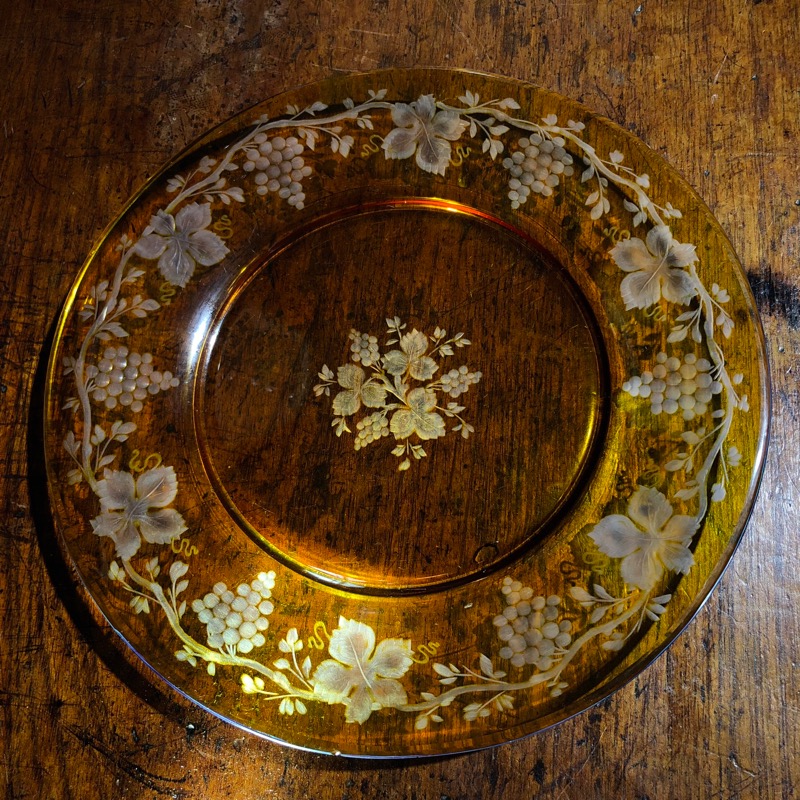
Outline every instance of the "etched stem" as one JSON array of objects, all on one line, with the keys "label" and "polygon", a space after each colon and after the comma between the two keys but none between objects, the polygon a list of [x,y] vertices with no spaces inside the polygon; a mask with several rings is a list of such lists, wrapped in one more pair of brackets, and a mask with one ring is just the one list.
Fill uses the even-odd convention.
[{"label": "etched stem", "polygon": [[81,344],[80,350],[74,366],[74,371],[77,393],[83,414],[82,449],[81,453],[82,469],[84,476],[93,492],[97,493],[97,479],[91,463],[92,447],[91,441],[92,425],[92,414],[85,375],[85,365],[88,348],[116,306],[126,267],[132,253],[132,248],[128,248],[123,251],[115,271],[114,279],[107,298],[102,308],[96,316]]},{"label": "etched stem", "polygon": [[[469,116],[479,113],[489,114],[498,121],[508,124],[522,131],[544,134],[549,136],[558,135],[571,142],[593,165],[597,173],[611,181],[617,186],[624,187],[634,194],[640,207],[646,211],[656,225],[663,224],[663,220],[647,194],[637,183],[624,177],[614,170],[609,169],[605,162],[598,156],[595,149],[580,138],[575,132],[557,125],[543,125],[512,117],[506,112],[499,109],[480,106],[461,108],[438,102],[436,107],[459,114]],[[598,188],[602,196],[603,188],[598,179]]]},{"label": "etched stem", "polygon": [[300,119],[299,115],[289,119],[282,118],[257,124],[249,134],[230,147],[221,161],[209,175],[190,186],[185,186],[171,202],[164,209],[166,213],[171,213],[182,203],[191,198],[201,194],[216,183],[231,164],[235,156],[249,145],[258,134],[271,130],[290,127],[302,127],[312,129],[324,129],[324,126],[348,119],[357,119],[364,111],[381,108],[390,110],[393,104],[380,101],[368,101],[352,108],[326,117],[311,117]]},{"label": "etched stem", "polygon": [[707,513],[709,500],[706,488],[709,474],[718,456],[721,456],[722,446],[728,435],[739,400],[725,366],[724,354],[714,339],[714,317],[712,300],[699,278],[695,267],[691,265],[690,269],[704,312],[704,328],[710,357],[718,372],[718,379],[725,389],[727,401],[723,420],[717,429],[719,432],[697,475],[698,484],[705,488],[699,494],[699,506],[696,519],[699,523]]},{"label": "etched stem", "polygon": [[424,712],[449,704],[459,696],[472,693],[501,692],[516,692],[526,690],[547,682],[552,682],[558,679],[562,672],[587,642],[601,635],[609,635],[629,619],[644,609],[651,593],[647,592],[640,594],[636,601],[627,611],[603,624],[592,627],[575,640],[556,665],[547,671],[534,673],[527,680],[514,683],[503,682],[487,679],[481,684],[465,684],[446,691],[430,700],[419,703],[400,706],[399,710],[406,712]]},{"label": "etched stem", "polygon": [[[281,687],[281,678],[285,678],[284,674],[272,670],[257,661],[213,650],[201,644],[191,636],[183,629],[177,612],[167,599],[161,586],[158,582],[148,580],[138,573],[132,566],[129,561],[123,561],[125,572],[134,583],[142,588],[162,609],[172,630],[180,640],[187,646],[191,653],[209,663],[240,667],[254,671],[267,678]],[[297,695],[309,700],[320,700],[313,693],[303,690],[299,690]]]}]

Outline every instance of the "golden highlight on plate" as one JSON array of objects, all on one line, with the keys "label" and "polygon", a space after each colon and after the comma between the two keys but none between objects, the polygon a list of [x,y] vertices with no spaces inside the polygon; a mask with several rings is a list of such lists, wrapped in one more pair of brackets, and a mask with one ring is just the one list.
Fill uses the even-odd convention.
[{"label": "golden highlight on plate", "polygon": [[448,753],[495,744],[541,729],[599,700],[652,660],[691,618],[717,579],[741,534],[760,474],[767,420],[767,378],[760,329],[746,280],[722,231],[697,196],[665,163],[629,134],[564,98],[530,86],[468,73],[418,70],[340,77],[266,102],[217,128],[151,182],[120,217],[80,274],[62,318],[50,365],[46,438],[52,502],[65,546],[95,602],[129,644],[165,679],[210,711],[262,735],[313,750],[367,756]]}]

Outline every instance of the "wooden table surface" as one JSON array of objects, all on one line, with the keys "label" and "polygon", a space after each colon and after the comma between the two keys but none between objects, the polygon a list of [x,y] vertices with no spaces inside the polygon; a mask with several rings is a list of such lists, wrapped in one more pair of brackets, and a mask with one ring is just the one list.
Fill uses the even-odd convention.
[{"label": "wooden table surface", "polygon": [[[233,0],[16,3],[5,1],[0,29],[0,155],[4,177],[0,186],[0,316],[0,450],[3,454],[0,539],[0,784],[7,798],[421,798],[751,798],[793,797],[800,789],[800,550],[796,512],[800,503],[797,371],[800,367],[800,158],[800,34],[795,0],[696,2],[529,0],[272,0],[262,3]],[[331,74],[412,65],[463,67],[524,79],[573,97],[637,134],[688,179],[719,218],[747,270],[764,321],[774,384],[772,441],[763,483],[743,544],[709,601],[677,642],[636,680],[594,709],[528,740],[461,757],[381,764],[307,755],[256,739],[215,719],[156,682],[122,651],[110,629],[97,621],[60,554],[48,514],[39,433],[44,359],[60,305],[87,252],[132,193],[168,159],[210,126],[272,94]]]}]

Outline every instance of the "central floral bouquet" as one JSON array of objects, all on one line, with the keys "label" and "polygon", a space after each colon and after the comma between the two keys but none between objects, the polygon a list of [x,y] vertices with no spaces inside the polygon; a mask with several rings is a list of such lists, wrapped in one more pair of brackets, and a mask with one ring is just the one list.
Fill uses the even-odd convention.
[{"label": "central floral bouquet", "polygon": [[[461,332],[448,339],[446,330],[436,327],[431,338],[416,329],[403,333],[407,326],[398,317],[386,318],[388,330],[387,347],[398,345],[381,356],[377,337],[354,330],[349,333],[351,362],[338,367],[336,374],[325,364],[319,373],[320,383],[313,388],[317,396],[331,396],[331,387],[338,385],[341,390],[332,398],[333,425],[337,436],[351,432],[346,418],[356,416],[363,407],[377,410],[357,420],[354,448],[358,450],[386,436],[393,435],[398,443],[391,454],[403,459],[398,468],[401,472],[410,468],[412,457],[418,460],[427,455],[422,445],[413,442],[413,436],[424,442],[442,437],[447,433],[445,417],[454,419],[457,423],[451,430],[459,431],[465,440],[475,429],[460,416],[465,407],[453,401],[481,380],[482,373],[463,365],[435,377],[440,368],[438,361],[453,355],[454,349],[468,346],[472,343]],[[439,394],[454,399],[440,406]]]}]

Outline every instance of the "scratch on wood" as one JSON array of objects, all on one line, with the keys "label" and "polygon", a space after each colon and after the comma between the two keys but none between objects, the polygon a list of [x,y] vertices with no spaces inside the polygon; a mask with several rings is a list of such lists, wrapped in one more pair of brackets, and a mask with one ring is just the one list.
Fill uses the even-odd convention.
[{"label": "scratch on wood", "polygon": [[724,57],[714,77],[712,82],[717,85],[718,80],[723,68],[729,57],[727,52],[725,52]]},{"label": "scratch on wood", "polygon": [[470,47],[474,55],[484,55],[486,54],[479,53],[472,40],[463,29],[456,21],[454,15],[443,0],[437,0],[437,4],[442,7],[446,15],[453,27]]},{"label": "scratch on wood", "polygon": [[756,777],[756,773],[743,767],[739,764],[735,753],[730,753],[729,758],[730,761],[736,769],[741,771],[753,778]]},{"label": "scratch on wood", "polygon": [[592,758],[602,742],[603,736],[603,730],[592,744],[589,752],[584,760],[576,769],[572,769],[562,775],[566,779],[557,798],[566,797],[567,789],[572,786],[575,780],[581,773]]},{"label": "scratch on wood", "polygon": [[177,799],[187,797],[187,792],[174,785],[185,783],[188,776],[184,775],[180,778],[170,778],[149,772],[113,750],[95,737],[90,733],[75,726],[67,726],[69,733],[83,745],[90,747],[106,759],[114,768],[123,772],[142,785],[158,794],[167,795]]},{"label": "scratch on wood", "polygon": [[367,34],[377,36],[381,36],[391,38],[396,34],[385,32],[368,30],[364,29],[351,29],[351,33],[356,33]]}]

